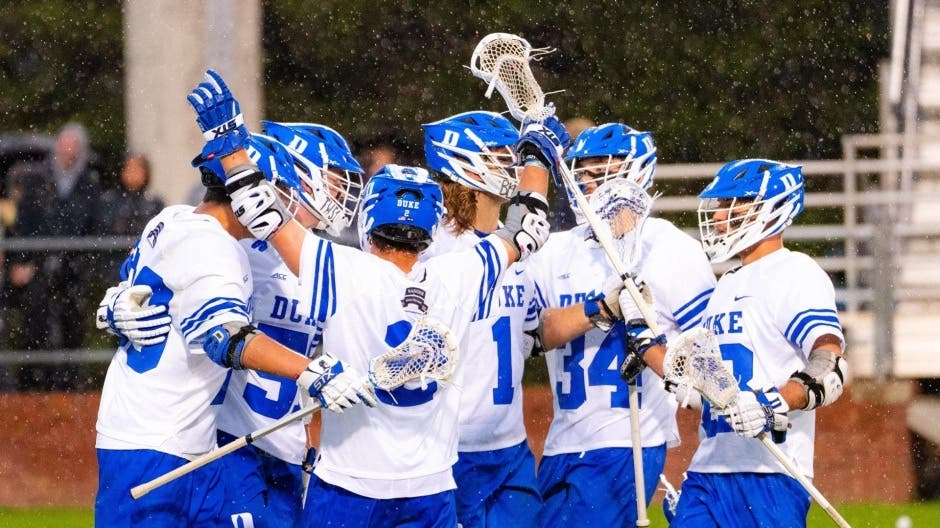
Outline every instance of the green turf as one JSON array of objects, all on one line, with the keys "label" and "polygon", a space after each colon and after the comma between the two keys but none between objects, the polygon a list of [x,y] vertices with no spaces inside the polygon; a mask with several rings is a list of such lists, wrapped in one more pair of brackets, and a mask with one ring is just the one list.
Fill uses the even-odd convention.
[{"label": "green turf", "polygon": [[[837,504],[837,508],[853,528],[896,528],[896,522],[900,516],[907,515],[911,520],[910,528],[934,528],[940,526],[940,502],[897,504]],[[0,508],[0,528],[87,528],[93,526],[93,512],[89,509],[22,509]],[[835,525],[821,508],[814,505],[810,512],[807,525],[811,528],[823,528]],[[650,510],[650,517],[653,527],[666,527],[662,511],[654,505]]]},{"label": "green turf", "polygon": [[89,509],[24,509],[0,508],[0,528],[89,528],[93,526],[93,511]]}]

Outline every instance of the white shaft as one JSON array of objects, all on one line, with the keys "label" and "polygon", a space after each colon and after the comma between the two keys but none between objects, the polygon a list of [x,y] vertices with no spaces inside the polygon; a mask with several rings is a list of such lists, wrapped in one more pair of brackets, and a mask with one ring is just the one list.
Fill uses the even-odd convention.
[{"label": "white shaft", "polygon": [[286,416],[274,424],[239,438],[220,448],[212,451],[152,480],[134,487],[130,491],[132,498],[138,499],[157,488],[188,474],[216,460],[282,428],[291,423],[315,412],[320,409],[320,403],[315,401],[311,406],[297,411]]},{"label": "white shaft", "polygon": [[[625,287],[654,335],[661,335],[654,312],[641,295],[626,268],[615,251],[612,235],[607,224],[599,219],[574,179],[568,167],[562,162],[560,168],[563,182],[571,193],[592,229],[616,273],[623,279]],[[629,406],[631,429],[631,443],[632,447],[637,514],[636,527],[646,527],[650,525],[647,510],[645,487],[645,479],[643,471],[642,444],[640,429],[639,404],[639,391],[635,382],[629,384]]]},{"label": "white shaft", "polygon": [[798,481],[811,496],[826,512],[840,528],[851,528],[847,521],[842,517],[815,486],[803,475],[799,471],[780,449],[779,449],[765,433],[757,436],[765,446],[784,467],[791,476]]}]

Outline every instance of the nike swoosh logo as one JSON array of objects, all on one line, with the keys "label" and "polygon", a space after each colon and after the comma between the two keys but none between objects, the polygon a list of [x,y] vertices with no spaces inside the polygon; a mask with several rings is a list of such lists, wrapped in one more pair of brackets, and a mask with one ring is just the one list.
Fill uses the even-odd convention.
[{"label": "nike swoosh logo", "polygon": [[517,276],[522,274],[526,271],[523,269],[521,270],[514,270],[514,271]]},{"label": "nike swoosh logo", "polygon": [[734,297],[734,301],[738,301],[743,299],[753,297],[750,295],[745,295],[741,296],[736,296]]}]

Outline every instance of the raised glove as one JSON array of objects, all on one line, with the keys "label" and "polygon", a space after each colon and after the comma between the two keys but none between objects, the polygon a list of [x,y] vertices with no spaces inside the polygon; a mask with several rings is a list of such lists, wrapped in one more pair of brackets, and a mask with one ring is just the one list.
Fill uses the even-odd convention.
[{"label": "raised glove", "polygon": [[625,338],[626,357],[620,368],[622,378],[629,383],[633,383],[646,366],[643,356],[649,348],[655,345],[666,346],[666,337],[662,334],[656,337],[643,319],[632,319],[625,322],[626,333]]},{"label": "raised glove", "polygon": [[[567,149],[571,144],[571,137],[563,124],[554,113],[543,121],[543,125],[550,130],[558,138],[563,149]],[[555,108],[554,103],[549,103],[548,107]]]},{"label": "raised glove", "polygon": [[557,186],[561,180],[559,176],[560,167],[563,162],[563,155],[565,147],[561,139],[548,127],[539,123],[530,123],[523,126],[520,137],[515,146],[516,157],[523,164],[535,163],[539,165],[551,174]]},{"label": "raised glove", "polygon": [[231,206],[234,213],[239,222],[247,228],[254,238],[261,240],[266,240],[273,236],[292,217],[281,201],[274,186],[268,182],[256,166],[247,164],[235,167],[226,172],[226,190],[232,199]]},{"label": "raised glove", "polygon": [[325,353],[309,363],[306,369],[297,379],[297,384],[304,389],[313,397],[317,398],[323,407],[338,413],[343,411],[360,402],[370,407],[374,407],[376,403],[375,395],[367,378],[350,369],[345,369],[343,363]]},{"label": "raised glove", "polygon": [[788,419],[786,414],[790,409],[776,389],[765,392],[761,391],[742,391],[724,412],[726,419],[731,427],[741,437],[755,437],[765,433],[773,433],[774,441],[779,443],[783,441],[788,425]]},{"label": "raised glove", "polygon": [[196,119],[206,142],[201,154],[203,161],[231,154],[244,147],[250,135],[244,124],[244,119],[238,103],[219,74],[210,69],[205,74],[205,81],[201,83],[187,96],[187,100],[198,115]]},{"label": "raised glove", "polygon": [[116,286],[108,288],[98,307],[96,314],[96,325],[98,329],[107,331],[121,338],[130,342],[134,348],[140,349],[146,346],[159,344],[164,342],[171,329],[171,318],[168,314],[168,305],[149,305],[153,292],[148,285],[132,285],[126,280]]}]

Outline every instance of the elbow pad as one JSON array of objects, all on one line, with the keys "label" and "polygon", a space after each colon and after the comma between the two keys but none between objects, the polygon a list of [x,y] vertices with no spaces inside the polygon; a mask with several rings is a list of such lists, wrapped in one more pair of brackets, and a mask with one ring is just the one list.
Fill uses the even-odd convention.
[{"label": "elbow pad", "polygon": [[525,358],[541,356],[544,352],[543,339],[542,340],[544,324],[543,312],[539,311],[539,322],[537,327],[530,330],[524,330],[522,337],[522,351]]},{"label": "elbow pad", "polygon": [[519,260],[525,259],[528,255],[542,247],[548,239],[550,228],[548,221],[548,203],[545,197],[535,191],[520,191],[510,199],[504,225],[495,231],[495,234],[507,242],[515,246],[519,254]]},{"label": "elbow pad", "polygon": [[243,325],[233,322],[228,322],[209,329],[203,348],[207,356],[213,361],[223,367],[238,370],[245,368],[242,362],[242,356],[249,343],[261,333],[258,329],[251,325]]},{"label": "elbow pad", "polygon": [[802,385],[807,397],[807,403],[803,410],[811,410],[834,403],[842,394],[847,372],[847,364],[843,357],[828,350],[817,349],[810,352],[809,363],[804,370],[793,373],[789,379]]}]

